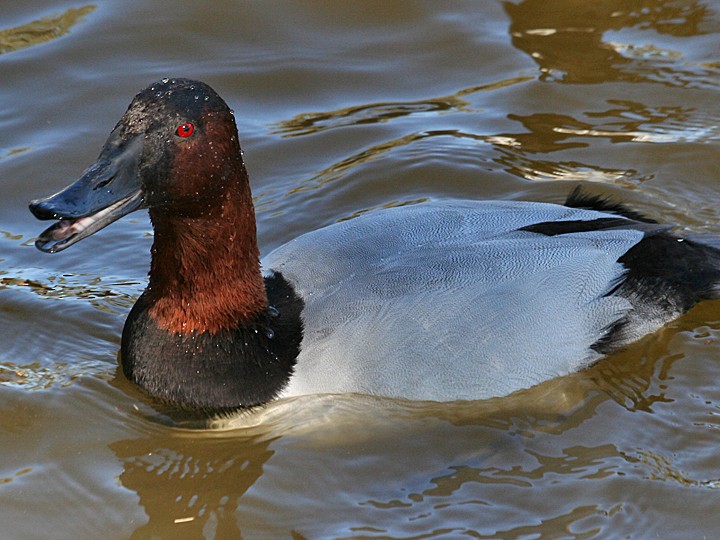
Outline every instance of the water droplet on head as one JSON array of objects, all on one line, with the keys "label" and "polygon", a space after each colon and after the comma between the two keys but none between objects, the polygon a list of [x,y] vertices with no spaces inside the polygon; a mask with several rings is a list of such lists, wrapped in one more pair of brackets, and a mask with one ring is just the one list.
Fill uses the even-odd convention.
[{"label": "water droplet on head", "polygon": [[207,96],[204,96],[204,101],[207,101],[205,102],[209,101],[209,96],[205,95]]},{"label": "water droplet on head", "polygon": [[272,339],[273,338],[275,334],[273,329],[269,328],[267,328],[265,332],[266,335],[268,339]]},{"label": "water droplet on head", "polygon": [[162,78],[161,81],[162,84],[167,84],[169,81],[169,79],[167,78]]},{"label": "water droplet on head", "polygon": [[272,306],[268,306],[267,311],[270,316],[274,317],[278,317],[280,314],[279,310],[276,307]]}]

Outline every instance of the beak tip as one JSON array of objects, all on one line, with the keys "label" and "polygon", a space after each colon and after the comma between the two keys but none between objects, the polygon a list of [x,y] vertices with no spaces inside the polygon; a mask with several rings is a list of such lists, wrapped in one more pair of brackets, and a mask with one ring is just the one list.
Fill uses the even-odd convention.
[{"label": "beak tip", "polygon": [[37,199],[30,202],[29,208],[33,215],[38,219],[42,220],[57,219],[57,215],[51,205],[48,199]]}]

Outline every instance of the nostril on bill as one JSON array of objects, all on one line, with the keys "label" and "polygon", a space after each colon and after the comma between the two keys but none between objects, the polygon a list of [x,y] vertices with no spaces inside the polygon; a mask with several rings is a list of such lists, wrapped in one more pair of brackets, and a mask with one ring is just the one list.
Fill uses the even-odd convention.
[{"label": "nostril on bill", "polygon": [[93,190],[95,190],[100,189],[104,187],[114,180],[115,176],[116,175],[114,175],[109,178],[101,181],[96,184],[93,188]]}]

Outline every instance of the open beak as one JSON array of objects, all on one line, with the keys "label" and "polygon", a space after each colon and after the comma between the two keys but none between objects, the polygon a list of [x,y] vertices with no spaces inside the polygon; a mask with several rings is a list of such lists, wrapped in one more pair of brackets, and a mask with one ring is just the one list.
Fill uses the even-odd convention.
[{"label": "open beak", "polygon": [[142,207],[144,202],[142,187],[139,179],[138,168],[142,153],[144,137],[141,133],[126,141],[117,141],[113,134],[105,145],[97,161],[86,170],[78,180],[61,191],[49,197],[32,201],[29,206],[36,218],[43,220],[57,219],[58,221],[43,232],[35,242],[35,246],[42,251],[53,253],[61,251],[98,231],[127,214]]}]

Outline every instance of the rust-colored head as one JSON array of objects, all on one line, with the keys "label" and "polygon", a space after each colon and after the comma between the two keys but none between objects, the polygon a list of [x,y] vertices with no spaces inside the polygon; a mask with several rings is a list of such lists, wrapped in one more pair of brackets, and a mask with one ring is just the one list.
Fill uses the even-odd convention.
[{"label": "rust-colored head", "polygon": [[254,214],[247,174],[242,158],[234,116],[224,100],[205,83],[185,79],[163,79],[138,94],[111,133],[96,163],[90,166],[78,181],[54,196],[31,202],[31,209],[38,218],[60,220],[42,234],[36,244],[42,251],[60,251],[137,208],[149,208],[155,232],[150,282],[147,292],[151,313],[159,327],[176,333],[211,332],[233,327],[265,308],[267,302],[263,279],[260,273]]}]

